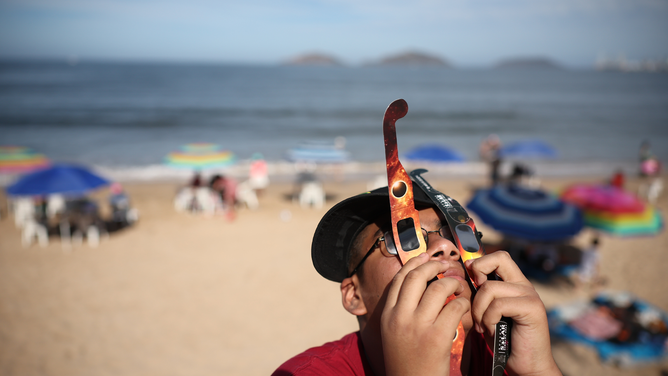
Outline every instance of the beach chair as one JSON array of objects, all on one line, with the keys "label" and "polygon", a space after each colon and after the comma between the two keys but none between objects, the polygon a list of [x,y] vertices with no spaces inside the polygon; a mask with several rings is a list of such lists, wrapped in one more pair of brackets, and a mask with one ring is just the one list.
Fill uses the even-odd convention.
[{"label": "beach chair", "polygon": [[45,225],[36,221],[34,216],[23,221],[22,230],[22,243],[23,247],[29,247],[33,242],[36,238],[41,247],[46,247],[48,244],[48,234],[47,229]]},{"label": "beach chair", "polygon": [[[84,233],[88,247],[94,248],[98,247],[100,243],[100,239],[101,235],[105,235],[105,237],[108,237],[108,234],[103,226],[99,223],[92,223],[89,225],[84,227],[78,224],[70,238],[69,235],[67,239],[63,244],[63,247],[71,247],[71,244],[74,244],[78,246],[83,244]],[[69,230],[69,227],[66,228]]]},{"label": "beach chair", "polygon": [[195,189],[195,200],[197,203],[198,209],[204,213],[209,215],[213,215],[215,213],[217,205],[217,201],[214,192],[210,188],[206,187],[200,187]]},{"label": "beach chair", "polygon": [[100,239],[100,230],[97,226],[93,225],[92,225],[87,228],[86,235],[87,242],[89,246],[95,248],[99,245]]},{"label": "beach chair", "polygon": [[656,177],[650,184],[647,190],[647,200],[650,204],[655,205],[658,198],[660,196],[663,189],[663,183],[661,179],[657,177]]},{"label": "beach chair", "polygon": [[259,203],[257,195],[252,185],[250,180],[246,180],[238,185],[236,189],[236,198],[239,203],[244,205],[253,211],[259,207]]},{"label": "beach chair", "polygon": [[307,182],[303,185],[300,193],[299,194],[299,202],[302,208],[305,208],[311,206],[317,208],[322,208],[324,204],[325,200],[325,193],[321,183],[316,181],[310,181],[312,182]]},{"label": "beach chair", "polygon": [[27,197],[21,197],[14,200],[14,212],[15,224],[17,228],[23,228],[27,220],[34,219],[35,209],[34,204],[31,198]]},{"label": "beach chair", "polygon": [[139,220],[139,213],[138,209],[134,208],[130,208],[126,213],[126,221],[128,225],[132,225],[133,224]]},{"label": "beach chair", "polygon": [[68,251],[72,249],[71,236],[71,228],[68,217],[62,217],[59,223],[59,227],[61,243],[61,247],[64,251]]},{"label": "beach chair", "polygon": [[177,212],[183,212],[188,210],[194,199],[193,191],[189,188],[184,188],[179,191],[174,199],[174,207]]},{"label": "beach chair", "polygon": [[99,246],[101,234],[108,238],[108,233],[106,225],[99,215],[97,204],[88,200],[84,199],[69,202],[64,213],[61,217],[60,227],[62,247],[67,250],[71,249],[72,244],[80,246],[83,242],[84,235],[89,246],[93,248]]},{"label": "beach chair", "polygon": [[137,209],[131,207],[129,198],[125,195],[115,195],[110,200],[111,216],[110,221],[115,230],[121,228],[131,225],[138,220],[139,214]]},{"label": "beach chair", "polygon": [[64,213],[66,206],[65,200],[63,196],[59,194],[53,194],[49,196],[47,202],[46,215],[49,220],[53,219],[59,214]]}]

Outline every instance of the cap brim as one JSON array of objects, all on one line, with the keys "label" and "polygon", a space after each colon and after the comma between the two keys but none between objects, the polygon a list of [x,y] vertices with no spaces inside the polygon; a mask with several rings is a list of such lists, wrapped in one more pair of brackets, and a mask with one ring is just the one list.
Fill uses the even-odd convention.
[{"label": "cap brim", "polygon": [[[320,275],[331,281],[340,282],[347,277],[351,246],[360,231],[373,222],[382,217],[390,218],[390,212],[388,186],[345,199],[334,206],[324,215],[317,227],[313,239],[311,252],[313,265]],[[413,184],[414,190],[414,201],[417,206],[433,206],[434,204],[424,192]]]}]

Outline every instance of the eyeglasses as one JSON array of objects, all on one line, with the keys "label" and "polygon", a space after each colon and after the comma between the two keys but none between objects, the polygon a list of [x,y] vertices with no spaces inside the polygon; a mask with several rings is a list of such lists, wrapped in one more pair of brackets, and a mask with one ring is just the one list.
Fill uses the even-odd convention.
[{"label": "eyeglasses", "polygon": [[[380,248],[382,254],[386,257],[398,256],[398,251],[394,243],[393,235],[391,230],[389,230],[376,240],[372,246],[355,268],[349,273],[348,277],[350,277],[358,271],[366,259],[372,254],[375,249]],[[429,234],[434,233],[438,233],[443,238],[449,240],[454,243],[454,239],[448,224],[441,226],[438,230],[432,231],[428,231],[421,227],[421,231],[428,248],[429,242]],[[381,242],[385,242],[385,247],[381,247]]]}]

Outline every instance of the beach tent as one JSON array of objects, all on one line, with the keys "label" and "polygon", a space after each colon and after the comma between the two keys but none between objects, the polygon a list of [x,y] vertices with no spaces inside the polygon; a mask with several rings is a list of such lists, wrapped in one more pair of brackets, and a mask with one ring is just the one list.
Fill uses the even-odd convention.
[{"label": "beach tent", "polygon": [[513,142],[502,146],[499,151],[500,156],[505,159],[513,158],[522,159],[555,159],[558,155],[557,151],[549,144],[541,140],[534,139],[536,140],[525,140]]},{"label": "beach tent", "polygon": [[418,146],[412,149],[405,155],[406,159],[410,161],[433,162],[437,163],[444,162],[463,162],[465,159],[459,152],[451,148],[442,145],[434,144],[426,144],[424,145]]},{"label": "beach tent", "polygon": [[71,164],[54,164],[51,167],[25,175],[6,189],[7,193],[14,196],[43,196],[56,193],[70,195],[78,195],[83,194],[93,189],[110,184],[108,180],[95,174],[85,167]]},{"label": "beach tent", "polygon": [[170,153],[166,156],[164,161],[166,165],[177,168],[196,169],[196,170],[226,167],[232,165],[236,162],[236,157],[233,152],[226,150],[222,150],[219,145],[212,143],[191,143],[180,146],[180,150]]},{"label": "beach tent", "polygon": [[583,219],[581,211],[573,205],[564,202],[550,193],[540,190],[512,184],[505,185],[500,184],[488,189],[477,190],[467,206],[472,212],[479,216],[482,221],[505,235],[530,241],[538,241],[543,242],[564,240],[573,237],[583,228]]}]

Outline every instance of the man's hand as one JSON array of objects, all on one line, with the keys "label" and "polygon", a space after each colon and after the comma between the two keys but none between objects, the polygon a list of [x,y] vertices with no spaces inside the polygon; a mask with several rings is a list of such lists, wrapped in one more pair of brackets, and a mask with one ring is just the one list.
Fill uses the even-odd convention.
[{"label": "man's hand", "polygon": [[[471,277],[479,287],[471,306],[471,311],[474,322],[474,329],[484,334],[491,349],[495,327],[503,315],[514,320],[511,335],[511,353],[507,365],[508,372],[523,375],[557,375],[561,374],[552,356],[546,310],[538,294],[507,252],[498,251],[474,260],[467,261],[466,266]],[[496,272],[503,281],[487,280],[487,275]]]},{"label": "man's hand", "polygon": [[428,254],[424,253],[407,262],[394,278],[389,287],[386,304],[381,318],[381,329],[384,358],[387,375],[449,375],[450,354],[457,327],[462,317],[470,308],[470,302],[464,298],[456,298],[444,306],[447,298],[454,293],[461,293],[464,289],[463,282],[453,278],[443,278],[428,284],[436,275],[449,269],[455,261],[429,261]]}]

